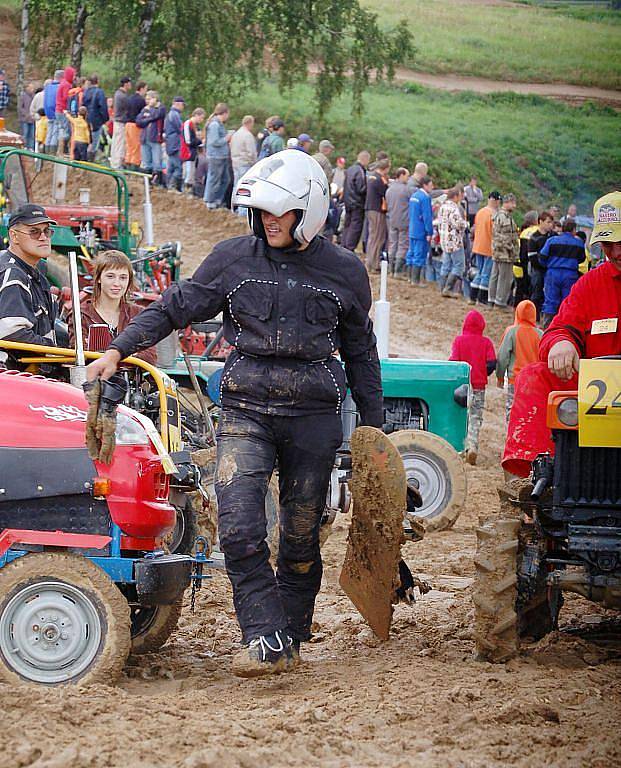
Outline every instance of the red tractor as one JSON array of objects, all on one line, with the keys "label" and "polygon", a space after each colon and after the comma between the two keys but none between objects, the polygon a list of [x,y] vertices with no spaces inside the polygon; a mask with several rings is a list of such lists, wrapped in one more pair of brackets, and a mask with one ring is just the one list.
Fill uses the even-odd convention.
[{"label": "red tractor", "polygon": [[179,472],[162,446],[148,419],[130,408],[118,405],[115,452],[110,466],[91,460],[83,443],[87,404],[82,391],[68,384],[19,371],[1,371],[0,376],[0,650],[0,680],[46,684],[110,682],[119,674],[129,654],[154,650],[163,645],[176,625],[184,592],[192,579],[192,557],[164,553],[163,538],[175,525],[176,511],[169,501],[169,485]]}]

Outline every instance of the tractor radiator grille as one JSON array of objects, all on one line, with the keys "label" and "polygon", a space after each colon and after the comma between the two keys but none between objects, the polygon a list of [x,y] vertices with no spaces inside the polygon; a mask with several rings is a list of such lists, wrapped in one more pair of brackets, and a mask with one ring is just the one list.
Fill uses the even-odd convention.
[{"label": "tractor radiator grille", "polygon": [[578,431],[559,430],[555,433],[556,449],[555,474],[554,484],[555,488],[554,501],[555,505],[574,505],[605,508],[609,510],[621,509],[621,448],[578,448]]}]

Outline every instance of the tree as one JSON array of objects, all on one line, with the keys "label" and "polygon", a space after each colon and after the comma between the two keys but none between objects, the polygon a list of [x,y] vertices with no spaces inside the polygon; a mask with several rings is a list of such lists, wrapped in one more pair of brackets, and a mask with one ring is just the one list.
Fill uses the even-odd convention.
[{"label": "tree", "polygon": [[[79,70],[84,46],[118,62],[118,74],[132,71],[137,75],[148,64],[177,89],[182,87],[194,97],[213,101],[236,97],[246,89],[258,85],[262,77],[275,73],[282,89],[289,89],[314,74],[317,112],[323,116],[334,98],[351,89],[353,113],[359,113],[363,106],[362,95],[371,77],[392,79],[395,65],[412,57],[414,53],[411,35],[404,20],[393,29],[380,28],[376,14],[360,6],[359,0],[272,0],[266,3],[249,0],[119,0],[95,4],[95,0],[31,0],[39,32],[35,43],[40,51],[57,56],[61,50],[71,50],[71,59]],[[65,23],[68,18],[74,19],[73,30]],[[119,34],[119,18],[123,20],[123,33]],[[89,35],[90,27],[96,25],[97,33]]]},{"label": "tree", "polygon": [[24,87],[25,71],[27,54],[27,50],[29,34],[30,10],[30,0],[22,0],[20,35],[20,41],[18,59],[16,85],[16,92],[19,99]]}]

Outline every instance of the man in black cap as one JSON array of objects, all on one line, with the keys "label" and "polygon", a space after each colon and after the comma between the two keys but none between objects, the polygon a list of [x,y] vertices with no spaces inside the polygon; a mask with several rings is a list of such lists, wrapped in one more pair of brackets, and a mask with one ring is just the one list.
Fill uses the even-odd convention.
[{"label": "man in black cap", "polygon": [[54,346],[55,342],[54,323],[57,316],[57,305],[51,294],[49,282],[38,268],[40,261],[50,256],[51,250],[52,225],[57,224],[47,214],[42,206],[26,203],[10,216],[8,224],[9,248],[0,252],[0,339],[28,343]]}]

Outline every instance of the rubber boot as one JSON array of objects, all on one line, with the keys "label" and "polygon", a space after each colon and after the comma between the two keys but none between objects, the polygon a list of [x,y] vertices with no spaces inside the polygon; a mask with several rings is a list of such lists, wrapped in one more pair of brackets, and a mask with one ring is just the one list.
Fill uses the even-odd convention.
[{"label": "rubber boot", "polygon": [[410,280],[411,284],[415,285],[420,286],[421,272],[422,268],[419,266],[412,266],[411,269]]},{"label": "rubber boot", "polygon": [[476,287],[471,286],[470,289],[470,297],[468,301],[469,306],[470,305],[474,305],[476,304],[480,289]]},{"label": "rubber boot", "polygon": [[91,151],[87,151],[87,161],[92,163],[93,162],[95,161],[95,153]]},{"label": "rubber boot", "polygon": [[482,288],[478,288],[478,303],[484,305],[489,305],[488,296],[488,289]]},{"label": "rubber boot", "polygon": [[438,279],[438,286],[440,291],[443,296],[444,294],[444,290],[447,283],[451,276],[449,275],[444,276],[440,275]]},{"label": "rubber boot", "polygon": [[459,298],[457,294],[453,293],[453,289],[457,280],[457,276],[453,274],[449,274],[446,280],[445,286],[442,291],[442,296],[448,298]]}]

